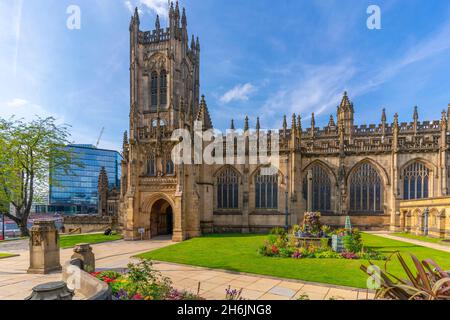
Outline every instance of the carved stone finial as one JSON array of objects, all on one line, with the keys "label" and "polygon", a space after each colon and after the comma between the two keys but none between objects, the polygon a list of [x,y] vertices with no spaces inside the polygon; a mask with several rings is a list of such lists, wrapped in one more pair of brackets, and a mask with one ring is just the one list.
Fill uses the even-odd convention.
[{"label": "carved stone finial", "polygon": [[283,120],[283,128],[286,132],[287,126],[287,119],[286,115],[284,115]]},{"label": "carved stone finial", "polygon": [[311,118],[311,128],[314,128],[315,126],[315,115],[316,114],[312,113]]},{"label": "carved stone finial", "polygon": [[234,119],[231,119],[231,123],[230,128],[231,130],[235,130],[235,128]]},{"label": "carved stone finial", "polygon": [[300,132],[302,129],[301,116],[302,115],[298,115],[297,120],[297,127]]},{"label": "carved stone finial", "polygon": [[384,107],[382,110],[382,115],[381,119],[382,123],[386,123],[387,119],[386,114],[386,110]]},{"label": "carved stone finial", "polygon": [[128,134],[126,130],[123,135],[123,145],[126,146],[124,145],[128,144]]},{"label": "carved stone finial", "polygon": [[334,127],[336,126],[333,115],[330,115],[329,124],[328,122],[328,127]]},{"label": "carved stone finial", "polygon": [[296,122],[296,116],[295,112],[292,116],[291,127],[291,129],[295,130],[297,129]]},{"label": "carved stone finial", "polygon": [[196,40],[196,50],[199,51],[200,51],[200,44],[199,37],[197,37]]},{"label": "carved stone finial", "polygon": [[182,12],[182,16],[181,20],[182,26],[185,30],[187,26],[187,21],[185,9],[183,6]]},{"label": "carved stone finial", "polygon": [[260,119],[261,118],[257,117],[256,122],[256,130],[260,130],[261,128],[260,123]]},{"label": "carved stone finial", "polygon": [[248,131],[249,129],[249,119],[247,115],[245,118],[244,129],[244,131]]},{"label": "carved stone finial", "polygon": [[191,44],[191,50],[193,50],[193,52],[196,48],[195,39],[193,34],[192,33]]},{"label": "carved stone finial", "polygon": [[160,26],[160,20],[159,15],[156,16],[155,27],[156,31],[159,31],[161,27]]},{"label": "carved stone finial", "polygon": [[418,108],[416,105],[414,108],[413,120],[416,121],[414,122],[418,121],[419,117],[418,112]]}]

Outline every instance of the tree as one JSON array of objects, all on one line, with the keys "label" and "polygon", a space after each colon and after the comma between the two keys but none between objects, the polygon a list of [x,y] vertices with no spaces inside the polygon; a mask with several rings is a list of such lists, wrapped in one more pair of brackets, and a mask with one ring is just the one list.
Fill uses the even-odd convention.
[{"label": "tree", "polygon": [[5,216],[17,223],[23,236],[29,236],[29,231],[27,225],[33,202],[39,200],[39,191],[45,188],[48,183],[52,184],[50,172],[54,170],[63,170],[66,174],[74,163],[73,153],[65,148],[68,143],[69,134],[67,125],[57,125],[54,118],[38,118],[30,122],[26,122],[12,118],[6,120],[0,118],[0,202],[11,203],[15,210],[13,214],[5,212]]}]

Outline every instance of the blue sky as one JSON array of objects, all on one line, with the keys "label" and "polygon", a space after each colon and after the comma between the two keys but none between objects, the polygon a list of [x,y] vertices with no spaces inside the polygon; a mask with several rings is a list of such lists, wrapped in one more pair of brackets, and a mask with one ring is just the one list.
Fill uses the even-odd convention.
[{"label": "blue sky", "polygon": [[[382,1],[346,0],[185,0],[180,3],[187,8],[189,32],[199,36],[201,43],[201,91],[205,94],[215,127],[226,130],[232,116],[240,127],[247,113],[253,127],[257,116],[261,116],[263,128],[281,127],[283,114],[300,113],[304,118],[304,127],[308,126],[309,115],[315,111],[318,125],[325,125],[335,112],[343,92],[347,89],[356,109],[356,123],[378,123],[384,106],[390,122],[397,111],[401,121],[411,121],[414,106],[419,105],[420,120],[440,119],[440,113],[450,101],[450,1],[396,0]],[[167,0],[2,0],[0,6],[0,116],[16,115],[28,118],[35,114],[55,116],[60,121],[72,125],[72,141],[79,143],[95,143],[102,127],[106,130],[99,147],[120,149],[123,131],[128,129],[129,97],[129,31],[130,9],[138,5],[141,11],[141,29],[152,29],[156,12],[164,17],[167,13]],[[375,3],[381,8],[382,30],[370,30],[366,27],[367,7]],[[81,10],[81,30],[69,30],[66,26],[68,5],[78,5]]]}]

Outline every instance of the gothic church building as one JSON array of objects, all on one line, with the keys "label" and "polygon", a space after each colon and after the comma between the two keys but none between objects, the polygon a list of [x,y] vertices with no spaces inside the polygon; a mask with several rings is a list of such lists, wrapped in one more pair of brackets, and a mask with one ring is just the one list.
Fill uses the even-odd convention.
[{"label": "gothic church building", "polygon": [[[175,242],[213,232],[265,232],[274,227],[301,223],[305,211],[316,211],[322,213],[322,222],[334,226],[343,226],[346,214],[350,216],[352,224],[362,229],[383,230],[403,230],[409,225],[411,229],[420,228],[420,218],[424,211],[415,211],[407,207],[428,199],[445,199],[448,194],[449,181],[448,126],[449,114],[443,111],[439,121],[421,122],[415,107],[412,122],[400,122],[397,115],[389,122],[384,111],[380,111],[380,124],[359,125],[354,124],[355,108],[346,92],[337,109],[336,119],[331,115],[328,125],[323,128],[316,127],[313,113],[309,127],[302,125],[301,116],[280,119],[280,161],[279,172],[272,176],[261,175],[261,165],[250,164],[247,156],[244,164],[230,165],[175,165],[171,159],[171,151],[175,144],[171,137],[175,129],[184,128],[193,132],[195,121],[202,121],[204,130],[213,128],[206,101],[200,94],[200,39],[188,36],[186,12],[177,5],[169,7],[169,27],[163,29],[157,17],[154,31],[140,31],[140,20],[137,10],[130,22],[130,131],[124,135],[119,217],[125,239],[131,240],[171,234]],[[429,227],[450,235],[449,214],[444,207],[433,213],[438,220]],[[244,131],[251,128],[247,117],[244,121]],[[258,119],[252,129],[258,131],[261,127]]]}]

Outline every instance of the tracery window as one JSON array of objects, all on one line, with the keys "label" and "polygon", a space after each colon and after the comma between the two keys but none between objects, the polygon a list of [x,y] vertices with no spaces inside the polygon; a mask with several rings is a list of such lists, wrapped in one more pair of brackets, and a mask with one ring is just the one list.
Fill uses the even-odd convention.
[{"label": "tracery window", "polygon": [[231,168],[226,168],[228,169],[223,170],[217,178],[217,207],[220,209],[238,209],[239,185],[239,178],[237,173]]},{"label": "tracery window", "polygon": [[[312,211],[319,212],[331,212],[331,181],[328,174],[322,166],[316,164],[312,166],[311,170],[312,172]],[[305,200],[309,199],[308,198],[308,178],[306,175],[303,181],[303,195]]]},{"label": "tracery window", "polygon": [[418,162],[414,162],[405,168],[403,173],[404,189],[404,200],[417,199],[423,199],[429,197],[429,184],[430,170],[422,163]]},{"label": "tracery window", "polygon": [[158,75],[156,71],[153,71],[151,75],[151,106],[156,108],[157,104],[158,84]]},{"label": "tracery window", "polygon": [[255,202],[256,208],[261,209],[278,209],[278,174],[272,175],[262,175],[260,171],[255,178]]},{"label": "tracery window", "polygon": [[171,159],[167,159],[169,160],[166,160],[165,165],[165,171],[166,175],[173,175],[174,173],[174,164],[172,160]]},{"label": "tracery window", "polygon": [[380,176],[375,168],[370,163],[363,163],[352,175],[350,181],[350,211],[358,213],[379,213],[383,212],[382,205],[383,184]]},{"label": "tracery window", "polygon": [[154,157],[150,157],[147,162],[147,175],[150,176],[155,176],[156,174],[156,162]]},{"label": "tracery window", "polygon": [[160,74],[160,104],[162,105],[166,105],[167,103],[167,74],[165,70],[162,70]]}]

